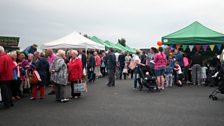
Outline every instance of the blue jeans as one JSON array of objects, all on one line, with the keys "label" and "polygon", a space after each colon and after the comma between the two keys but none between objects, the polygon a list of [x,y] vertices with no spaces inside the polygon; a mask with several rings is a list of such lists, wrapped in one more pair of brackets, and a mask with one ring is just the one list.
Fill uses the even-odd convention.
[{"label": "blue jeans", "polygon": [[173,81],[172,74],[168,74],[167,76],[166,74],[166,87],[172,87]]},{"label": "blue jeans", "polygon": [[[139,66],[137,66],[134,71],[135,74],[134,79],[134,88],[137,88],[137,86],[141,86],[142,85],[140,75],[141,77],[141,74]],[[140,85],[137,85],[137,81],[139,84]]]}]

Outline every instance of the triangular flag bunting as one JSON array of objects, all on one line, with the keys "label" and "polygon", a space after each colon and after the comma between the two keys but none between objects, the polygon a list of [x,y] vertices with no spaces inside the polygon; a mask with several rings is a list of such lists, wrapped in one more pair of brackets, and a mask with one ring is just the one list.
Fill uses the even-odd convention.
[{"label": "triangular flag bunting", "polygon": [[209,45],[209,46],[212,52],[214,49],[215,45]]},{"label": "triangular flag bunting", "polygon": [[192,53],[194,46],[194,45],[189,45],[190,50]]},{"label": "triangular flag bunting", "polygon": [[208,45],[203,45],[203,50],[206,51],[207,51]]},{"label": "triangular flag bunting", "polygon": [[180,47],[180,45],[178,43],[176,46],[177,51]]},{"label": "triangular flag bunting", "polygon": [[222,44],[218,44],[216,45],[219,51],[221,50]]},{"label": "triangular flag bunting", "polygon": [[200,48],[201,46],[200,45],[196,45],[197,52],[200,52]]},{"label": "triangular flag bunting", "polygon": [[187,45],[183,45],[182,47],[184,52],[187,48]]}]

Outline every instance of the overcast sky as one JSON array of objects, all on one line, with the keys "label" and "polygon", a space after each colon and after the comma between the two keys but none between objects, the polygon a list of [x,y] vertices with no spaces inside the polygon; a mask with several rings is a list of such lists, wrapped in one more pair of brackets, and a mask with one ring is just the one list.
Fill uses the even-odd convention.
[{"label": "overcast sky", "polygon": [[20,46],[23,48],[34,43],[40,45],[46,42],[52,41],[62,37],[74,31],[80,32],[91,36],[95,35],[104,40],[109,40],[115,43],[117,42],[118,38],[125,38],[127,42],[131,47],[140,48],[144,47],[155,46],[157,41],[161,39],[161,37],[180,29],[190,24],[195,21],[199,21],[204,25],[219,32],[224,32],[224,0],[1,0],[0,5],[0,36],[6,35],[7,36],[20,36]]}]

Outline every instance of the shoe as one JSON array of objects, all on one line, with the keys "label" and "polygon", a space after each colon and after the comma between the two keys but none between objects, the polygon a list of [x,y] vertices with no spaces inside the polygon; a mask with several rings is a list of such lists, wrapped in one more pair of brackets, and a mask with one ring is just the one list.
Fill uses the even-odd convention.
[{"label": "shoe", "polygon": [[44,97],[40,97],[40,99],[44,99]]},{"label": "shoe", "polygon": [[14,97],[18,100],[20,100],[22,98],[18,96]]},{"label": "shoe", "polygon": [[63,102],[68,102],[70,100],[65,98],[63,99],[61,99],[60,102],[65,103]]},{"label": "shoe", "polygon": [[55,93],[55,91],[52,91],[47,94],[49,95],[54,95]]},{"label": "shoe", "polygon": [[12,100],[16,100],[16,98],[14,97],[12,97]]},{"label": "shoe", "polygon": [[74,99],[79,99],[80,97],[79,96],[75,96]]},{"label": "shoe", "polygon": [[36,98],[35,97],[31,97],[30,100],[36,100]]}]

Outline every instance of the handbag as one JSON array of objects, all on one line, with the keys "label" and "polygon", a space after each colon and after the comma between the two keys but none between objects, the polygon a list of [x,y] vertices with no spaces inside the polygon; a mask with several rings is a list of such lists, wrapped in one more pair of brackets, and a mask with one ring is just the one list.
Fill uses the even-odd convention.
[{"label": "handbag", "polygon": [[122,70],[124,71],[122,72],[127,74],[128,72],[127,68],[125,68]]},{"label": "handbag", "polygon": [[35,70],[34,69],[33,73],[30,78],[30,83],[32,84],[36,84],[41,81],[41,79],[39,73]]},{"label": "handbag", "polygon": [[136,63],[133,61],[131,61],[128,67],[132,70],[134,70],[136,66]]},{"label": "handbag", "polygon": [[73,89],[74,87],[74,92],[72,93],[79,93],[84,92],[88,92],[86,83],[77,83],[79,84],[74,84]]}]

